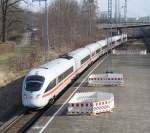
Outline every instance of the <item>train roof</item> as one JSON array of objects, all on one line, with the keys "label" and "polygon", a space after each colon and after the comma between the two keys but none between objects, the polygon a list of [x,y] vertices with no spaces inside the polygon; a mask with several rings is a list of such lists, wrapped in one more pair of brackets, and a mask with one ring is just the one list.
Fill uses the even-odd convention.
[{"label": "train roof", "polygon": [[80,48],[78,49],[73,51],[67,54],[75,58],[81,58],[79,59],[86,57],[88,55],[90,55],[90,51],[86,48]]},{"label": "train roof", "polygon": [[112,37],[113,42],[114,41],[118,41],[117,40],[121,39],[122,36],[120,35],[119,35]]},{"label": "train roof", "polygon": [[97,43],[92,43],[88,45],[85,46],[85,48],[87,48],[91,50],[93,52],[100,48],[100,47],[99,43],[95,42]]},{"label": "train roof", "polygon": [[100,45],[100,48],[102,48],[102,47],[107,45],[107,44],[106,40],[101,40],[96,42]]},{"label": "train roof", "polygon": [[73,62],[74,61],[61,58],[59,58],[54,60],[53,60],[43,65],[42,65],[38,68],[33,69],[26,75],[28,76],[37,75],[42,76],[49,79],[49,80],[53,79],[53,78],[58,76],[72,66],[73,66]]}]

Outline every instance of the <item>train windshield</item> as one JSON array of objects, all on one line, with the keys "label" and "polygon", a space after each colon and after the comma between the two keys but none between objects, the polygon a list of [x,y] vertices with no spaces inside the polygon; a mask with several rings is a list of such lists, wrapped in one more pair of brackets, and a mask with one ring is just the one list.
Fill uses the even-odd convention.
[{"label": "train windshield", "polygon": [[38,76],[31,76],[27,78],[26,81],[26,90],[29,91],[39,91],[41,88],[44,82],[44,77]]}]

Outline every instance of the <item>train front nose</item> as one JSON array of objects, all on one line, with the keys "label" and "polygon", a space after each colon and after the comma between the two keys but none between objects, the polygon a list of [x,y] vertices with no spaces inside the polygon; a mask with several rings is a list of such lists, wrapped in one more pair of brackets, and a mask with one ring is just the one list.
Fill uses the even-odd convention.
[{"label": "train front nose", "polygon": [[45,78],[43,76],[35,75],[30,75],[32,76],[28,76],[24,81],[22,93],[22,102],[23,106],[31,108],[41,108],[45,106],[46,105],[46,101],[42,96],[41,94],[43,93],[41,92],[44,82]]},{"label": "train front nose", "polygon": [[23,94],[22,97],[22,102],[23,106],[31,108],[44,108],[42,107],[46,106],[47,102],[46,104],[46,99],[45,101],[41,95],[32,95],[28,94],[27,96],[27,94]]}]

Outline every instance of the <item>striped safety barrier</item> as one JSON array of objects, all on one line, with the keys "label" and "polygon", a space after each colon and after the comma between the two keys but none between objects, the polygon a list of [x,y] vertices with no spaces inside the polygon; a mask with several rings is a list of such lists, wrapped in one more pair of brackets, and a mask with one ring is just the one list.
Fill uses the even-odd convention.
[{"label": "striped safety barrier", "polygon": [[147,53],[147,51],[145,50],[113,50],[113,54],[116,55],[146,55]]},{"label": "striped safety barrier", "polygon": [[98,92],[83,92],[81,93],[76,93],[73,97],[68,103],[68,114],[93,114],[93,113],[95,114],[103,112],[112,112],[112,110],[114,107],[114,97],[112,93]]},{"label": "striped safety barrier", "polygon": [[106,73],[102,74],[93,74],[89,76],[88,81],[89,85],[123,85],[124,83],[124,81],[123,74],[115,73]]},{"label": "striped safety barrier", "polygon": [[95,113],[108,112],[112,112],[112,110],[114,107],[114,99],[109,100],[111,101],[105,101],[95,102],[93,108],[93,112]]}]

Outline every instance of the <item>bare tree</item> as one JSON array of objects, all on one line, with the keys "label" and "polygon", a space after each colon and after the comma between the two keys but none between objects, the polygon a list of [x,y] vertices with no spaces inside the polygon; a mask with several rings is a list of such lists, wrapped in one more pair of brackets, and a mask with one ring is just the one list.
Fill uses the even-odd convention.
[{"label": "bare tree", "polygon": [[[49,26],[50,24],[49,31],[49,36],[50,44],[54,47],[65,47],[65,45],[67,45],[72,48],[79,47],[81,44],[82,43],[78,41],[84,40],[84,38],[89,38],[95,30],[96,25],[95,24],[96,11],[95,6],[94,0],[84,0],[82,4],[80,2],[80,5],[77,1],[71,0],[55,0],[49,7]],[[78,44],[79,46],[75,45]]]},{"label": "bare tree", "polygon": [[95,0],[84,0],[82,6],[82,13],[85,19],[86,24],[87,28],[86,26],[87,32],[88,39],[93,33],[94,31],[95,33],[95,30],[96,26],[95,28],[96,24],[96,9]]},{"label": "bare tree", "polygon": [[[1,38],[2,42],[5,42],[6,41],[7,29],[9,29],[14,23],[17,24],[15,23],[20,23],[20,20],[19,20],[17,15],[16,14],[20,12],[21,9],[20,9],[18,5],[19,3],[20,2],[24,0],[0,0],[0,10],[1,16],[0,14],[1,18],[0,20],[1,22]],[[11,17],[8,17],[9,16]]]}]

